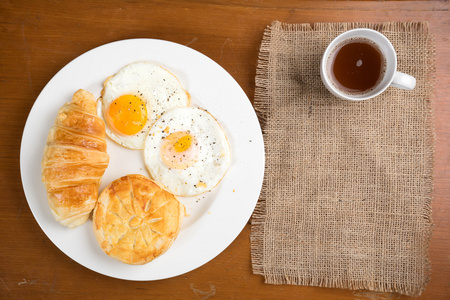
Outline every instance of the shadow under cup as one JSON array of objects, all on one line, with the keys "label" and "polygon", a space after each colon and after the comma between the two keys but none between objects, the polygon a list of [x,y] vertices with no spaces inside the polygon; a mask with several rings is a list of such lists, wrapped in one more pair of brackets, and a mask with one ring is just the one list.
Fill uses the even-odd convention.
[{"label": "shadow under cup", "polygon": [[[397,57],[394,48],[388,39],[383,35],[377,31],[363,28],[347,31],[338,36],[329,44],[324,53],[321,62],[320,71],[322,80],[326,88],[334,95],[340,98],[348,100],[364,100],[372,98],[378,95],[391,85],[397,68]],[[348,41],[350,44],[350,40],[354,41],[361,40],[369,40],[374,43],[381,52],[384,57],[385,65],[384,71],[379,75],[384,77],[372,88],[365,92],[355,93],[348,93],[338,88],[333,82],[336,81],[329,73],[328,69],[334,56],[334,52],[339,51],[337,48]]]}]

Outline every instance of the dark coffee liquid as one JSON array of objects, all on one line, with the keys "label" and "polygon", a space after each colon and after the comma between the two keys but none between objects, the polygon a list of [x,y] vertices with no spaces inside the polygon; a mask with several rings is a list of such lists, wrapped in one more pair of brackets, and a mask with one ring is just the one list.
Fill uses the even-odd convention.
[{"label": "dark coffee liquid", "polygon": [[376,45],[369,41],[364,39],[357,39],[345,42],[336,48],[334,52],[334,57],[331,57],[331,63],[330,74],[338,88],[347,93],[362,93],[367,92],[374,88],[381,80],[384,75],[385,63],[384,57],[380,50]]}]

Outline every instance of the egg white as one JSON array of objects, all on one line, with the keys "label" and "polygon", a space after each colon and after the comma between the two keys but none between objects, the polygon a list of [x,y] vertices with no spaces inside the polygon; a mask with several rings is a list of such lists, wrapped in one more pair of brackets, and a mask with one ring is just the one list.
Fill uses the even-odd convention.
[{"label": "egg white", "polygon": [[[200,108],[194,107],[180,107],[168,111],[155,122],[148,133],[145,143],[144,154],[145,165],[153,179],[161,183],[164,187],[177,196],[191,196],[198,195],[211,190],[220,182],[229,167],[231,159],[230,147],[225,133],[215,118],[208,112]],[[182,169],[171,168],[162,161],[161,156],[161,151],[164,139],[173,133],[182,131],[190,132],[198,144],[198,154],[194,163],[186,168]]]},{"label": "egg white", "polygon": [[[129,149],[143,149],[147,134],[152,124],[166,111],[176,107],[181,107],[190,105],[190,96],[184,89],[175,75],[162,67],[149,62],[136,62],[127,65],[105,81],[101,96],[97,102],[97,114],[105,121],[106,127],[106,134],[115,142]],[[118,132],[111,127],[106,120],[105,115],[109,105],[122,95],[136,95],[144,101],[147,109],[147,122],[141,131],[132,135],[128,135]]]}]

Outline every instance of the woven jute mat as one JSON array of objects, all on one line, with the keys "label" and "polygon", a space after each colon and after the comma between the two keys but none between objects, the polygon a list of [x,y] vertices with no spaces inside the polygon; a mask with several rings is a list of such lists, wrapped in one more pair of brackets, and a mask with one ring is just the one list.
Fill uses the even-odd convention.
[{"label": "woven jute mat", "polygon": [[[431,200],[433,184],[434,127],[432,122],[431,101],[435,61],[433,41],[426,23],[400,23],[366,24],[361,23],[294,24],[274,22],[265,30],[260,50],[256,79],[255,106],[262,125],[266,154],[266,167],[262,193],[252,219],[251,243],[253,272],[264,276],[266,283],[304,285],[392,292],[413,296],[421,294],[429,280],[430,267],[428,248],[432,228],[431,211]],[[416,88],[411,92],[391,87],[380,96],[366,101],[348,101],[338,99],[330,94],[321,82],[319,68],[321,56],[329,42],[340,33],[358,27],[372,28],[381,32],[389,38],[398,53],[398,69],[417,78]]]}]

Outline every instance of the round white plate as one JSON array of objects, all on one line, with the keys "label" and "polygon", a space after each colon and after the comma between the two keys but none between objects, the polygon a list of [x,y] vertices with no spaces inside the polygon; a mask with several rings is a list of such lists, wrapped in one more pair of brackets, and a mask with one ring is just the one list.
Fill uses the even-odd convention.
[{"label": "round white plate", "polygon": [[[22,138],[20,164],[23,188],[29,205],[33,214],[43,231],[56,246],[73,260],[94,271],[112,277],[130,280],[156,280],[177,276],[202,266],[223,251],[240,233],[250,218],[259,197],[264,173],[264,148],[261,129],[253,107],[246,95],[237,83],[221,66],[202,54],[188,47],[167,41],[148,39],[133,39],[115,42],[98,47],[76,58],[57,73],[44,88],[35,102],[27,119]],[[82,87],[99,98],[103,82],[125,65],[136,61],[150,61],[165,67],[177,76],[186,90],[191,94],[193,104],[206,109],[217,118],[228,136],[232,154],[232,163],[223,180],[210,192],[194,198],[179,198],[185,205],[189,216],[185,218],[178,237],[166,253],[146,265],[134,266],[121,263],[106,255],[97,244],[90,221],[74,229],[67,229],[54,220],[47,203],[46,192],[41,179],[41,160],[48,133],[55,119],[58,109],[66,102],[70,101],[74,92]],[[144,164],[142,151],[122,148],[108,139],[108,152],[110,156],[110,163],[102,180],[101,190],[113,180],[128,174],[141,174],[149,176]]]}]

